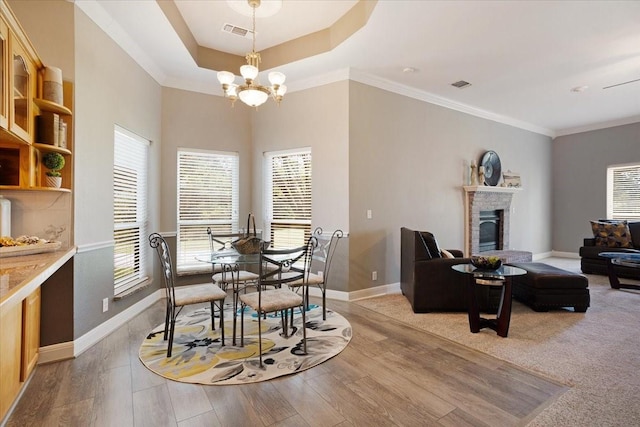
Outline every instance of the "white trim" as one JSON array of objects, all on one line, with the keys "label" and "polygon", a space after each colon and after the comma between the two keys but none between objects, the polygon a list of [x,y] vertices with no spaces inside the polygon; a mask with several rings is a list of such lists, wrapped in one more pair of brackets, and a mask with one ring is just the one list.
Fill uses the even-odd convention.
[{"label": "white trim", "polygon": [[80,244],[77,248],[77,253],[79,254],[96,250],[113,247],[115,243],[113,239],[108,241],[98,242],[81,245]]},{"label": "white trim", "polygon": [[552,253],[553,252],[546,252],[542,253],[534,254],[532,256],[532,261],[536,261],[553,256]]},{"label": "white trim", "polygon": [[314,76],[304,79],[289,83],[287,83],[289,93],[310,89],[317,87],[342,81],[346,81],[349,80],[350,69],[344,68],[323,74]]},{"label": "white trim", "polygon": [[165,293],[164,289],[159,289],[145,298],[109,319],[77,339],[73,341],[74,347],[74,357],[78,356],[95,344],[145,310],[158,301],[164,298]]},{"label": "white trim", "polygon": [[505,116],[454,101],[423,91],[385,79],[353,69],[349,69],[349,79],[355,81],[395,93],[419,100],[478,117],[512,126],[539,134],[545,135],[553,138],[557,134],[552,130]]},{"label": "white trim", "polygon": [[68,342],[65,342],[42,347],[39,348],[38,364],[42,364],[60,361],[68,359],[74,358],[74,344],[73,340]]},{"label": "white trim", "polygon": [[[396,294],[401,292],[400,287],[400,282],[391,284],[384,285],[351,292],[339,291],[327,289],[327,299],[351,302],[352,301],[391,294]],[[321,297],[320,289],[316,287],[310,287],[309,290],[310,296],[317,297]]]},{"label": "white trim", "polygon": [[574,134],[615,127],[629,124],[640,123],[640,116],[631,116],[631,117],[592,124],[572,128],[562,129],[557,131],[554,139],[560,136],[564,136]]}]

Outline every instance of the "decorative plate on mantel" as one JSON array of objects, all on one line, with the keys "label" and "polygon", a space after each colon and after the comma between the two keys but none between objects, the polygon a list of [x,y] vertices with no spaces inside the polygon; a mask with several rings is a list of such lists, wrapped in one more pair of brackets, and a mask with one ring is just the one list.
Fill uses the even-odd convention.
[{"label": "decorative plate on mantel", "polygon": [[485,185],[492,186],[496,186],[501,178],[501,164],[500,159],[496,152],[492,151],[486,151],[480,160],[480,165],[484,167],[484,171]]}]

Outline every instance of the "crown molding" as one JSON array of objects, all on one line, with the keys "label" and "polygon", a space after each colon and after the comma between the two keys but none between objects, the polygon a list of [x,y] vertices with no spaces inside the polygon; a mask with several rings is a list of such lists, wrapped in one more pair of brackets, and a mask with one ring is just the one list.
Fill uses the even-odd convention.
[{"label": "crown molding", "polygon": [[556,137],[569,135],[586,132],[620,126],[629,124],[640,123],[640,115],[620,119],[592,124],[578,127],[563,129],[557,132],[556,133]]},{"label": "crown molding", "polygon": [[349,78],[355,81],[425,102],[437,105],[471,115],[518,128],[551,137],[555,137],[555,131],[545,128],[529,123],[460,103],[455,102],[442,97],[385,79],[354,69],[350,69]]}]

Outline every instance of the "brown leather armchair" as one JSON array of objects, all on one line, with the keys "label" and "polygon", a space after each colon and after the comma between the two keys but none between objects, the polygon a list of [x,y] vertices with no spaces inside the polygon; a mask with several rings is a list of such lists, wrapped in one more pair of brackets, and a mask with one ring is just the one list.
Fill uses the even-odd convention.
[{"label": "brown leather armchair", "polygon": [[[457,264],[470,263],[470,258],[463,258],[463,253],[458,250],[448,250],[455,258],[443,258],[433,233],[416,231],[401,227],[401,288],[402,292],[410,302],[414,312],[419,313],[435,311],[467,311],[468,303],[468,279],[464,274],[454,271],[451,267]],[[500,297],[500,287],[476,286],[480,310],[489,313],[497,313]]]}]

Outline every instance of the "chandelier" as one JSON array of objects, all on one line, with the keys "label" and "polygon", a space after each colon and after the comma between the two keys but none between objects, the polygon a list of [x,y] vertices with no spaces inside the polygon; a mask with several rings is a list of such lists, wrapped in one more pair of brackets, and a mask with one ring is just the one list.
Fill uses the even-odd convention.
[{"label": "chandelier", "polygon": [[260,6],[260,0],[247,0],[249,5],[252,9],[252,17],[253,21],[252,36],[253,40],[252,51],[246,55],[247,64],[240,67],[240,73],[244,80],[244,84],[239,85],[234,83],[235,75],[228,71],[221,71],[217,73],[217,78],[221,85],[226,98],[230,99],[233,105],[238,98],[247,105],[253,107],[257,107],[265,103],[270,95],[279,105],[288,88],[283,84],[286,77],[283,73],[277,72],[269,72],[268,77],[271,86],[267,87],[260,84],[257,78],[259,71],[258,65],[261,61],[260,54],[255,51],[255,22],[256,8]]}]

